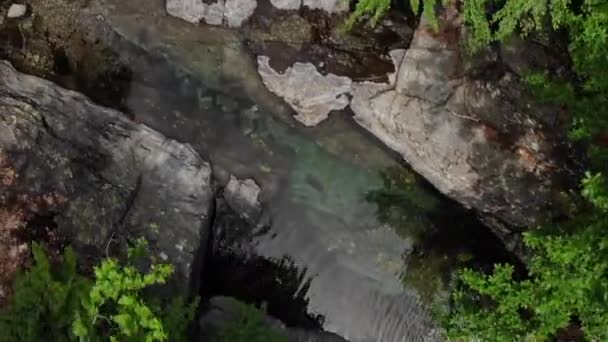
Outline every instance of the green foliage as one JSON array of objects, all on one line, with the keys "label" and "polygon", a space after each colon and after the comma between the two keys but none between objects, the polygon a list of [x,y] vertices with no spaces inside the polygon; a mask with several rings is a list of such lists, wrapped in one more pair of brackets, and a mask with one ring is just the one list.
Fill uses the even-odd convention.
[{"label": "green foliage", "polygon": [[[107,334],[111,341],[167,341],[167,335],[160,320],[147,305],[142,297],[142,290],[150,286],[164,283],[173,271],[172,266],[167,264],[153,265],[147,274],[142,274],[134,266],[121,266],[117,260],[109,258],[94,268],[95,282],[88,295],[82,299],[83,310],[76,313],[76,318],[72,326],[73,335],[83,342],[104,340]],[[135,251],[131,251],[128,255],[134,255]]]},{"label": "green foliage", "polygon": [[169,337],[171,342],[188,342],[187,333],[190,322],[194,321],[198,306],[200,301],[198,297],[193,301],[189,303],[181,296],[173,299],[167,308],[157,310],[156,312],[160,312],[159,317],[166,332]]},{"label": "green foliage", "polygon": [[586,338],[591,341],[608,341],[608,253],[608,191],[601,175],[587,174],[583,184],[583,194],[594,206],[594,210],[586,216],[582,216],[573,224],[576,228],[548,231],[533,231],[525,234],[524,242],[534,255],[528,264],[529,277],[523,280],[514,280],[513,267],[509,265],[497,265],[492,275],[485,275],[466,269],[459,275],[464,287],[453,294],[453,310],[445,322],[448,337],[454,340],[477,341],[548,341],[561,329],[566,327],[575,316],[581,321]]},{"label": "green foliage", "polygon": [[[390,8],[391,4],[391,0],[358,0],[354,12],[349,17],[346,22],[346,28],[349,29],[361,18],[368,16],[370,25],[374,27],[382,17]],[[449,0],[409,0],[409,5],[414,13],[419,13],[422,8],[422,15],[430,22],[433,27],[438,28],[438,23],[435,11],[435,6],[439,3],[446,4]]]},{"label": "green foliage", "polygon": [[17,276],[14,285],[15,290],[12,300],[0,314],[0,341],[12,342],[16,341],[27,342],[36,342],[48,340],[61,342],[70,340],[69,328],[73,319],[73,314],[79,307],[79,299],[87,292],[91,282],[76,273],[76,256],[70,248],[66,250],[60,270],[55,272],[52,270],[50,262],[43,248],[36,243],[32,243],[33,265],[29,270]]},{"label": "green foliage", "polygon": [[[484,275],[465,268],[459,276],[463,287],[454,293],[452,313],[444,319],[448,337],[453,340],[494,341],[550,341],[559,330],[566,327],[575,319],[581,320],[586,339],[593,341],[608,341],[608,236],[608,190],[601,174],[586,173],[582,193],[592,206],[587,212],[581,213],[566,226],[557,229],[532,231],[524,234],[524,242],[533,254],[528,265],[528,278],[516,280],[510,265],[497,265],[492,275]],[[551,78],[542,73],[533,73],[526,78],[538,100],[558,104],[574,114],[570,137],[576,140],[589,140],[606,133],[608,126],[608,70],[605,66],[608,61],[608,2],[595,0],[572,1],[568,0],[509,0],[498,2],[491,0],[465,0],[464,5],[464,18],[471,31],[470,47],[475,51],[495,41],[505,41],[515,34],[525,37],[534,32],[542,35],[548,29],[563,30],[568,34],[570,55],[579,78],[576,83]],[[589,154],[597,165],[605,167],[608,160],[605,148],[599,145],[590,145]]]},{"label": "green foliage", "polygon": [[188,304],[181,298],[176,298],[166,309],[161,305],[150,305],[150,300],[144,296],[143,290],[151,286],[164,283],[174,270],[169,264],[152,264],[148,272],[142,273],[131,264],[138,257],[147,255],[147,244],[141,239],[128,252],[130,263],[123,265],[113,258],[107,258],[94,268],[94,282],[76,273],[76,257],[72,249],[67,249],[58,270],[53,269],[44,250],[34,242],[32,247],[34,262],[30,269],[17,277],[15,284],[15,293],[9,305],[0,315],[0,341],[22,341],[26,342],[51,341],[78,341],[85,342],[108,341],[185,341],[188,324],[192,321],[197,303]]},{"label": "green foliage", "polygon": [[230,322],[224,326],[218,342],[288,342],[287,337],[272,329],[265,320],[263,312],[258,309],[254,306],[235,301],[234,304],[238,309],[238,318]]},{"label": "green foliage", "polygon": [[375,26],[382,17],[390,8],[391,0],[358,0],[354,12],[350,15],[345,24],[347,30],[352,28],[353,25],[361,18],[368,15],[372,18],[369,19],[370,25]]}]

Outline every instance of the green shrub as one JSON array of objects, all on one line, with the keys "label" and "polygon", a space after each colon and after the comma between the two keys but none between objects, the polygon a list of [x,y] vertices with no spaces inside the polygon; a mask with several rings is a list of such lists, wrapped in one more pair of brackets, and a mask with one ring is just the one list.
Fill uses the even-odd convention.
[{"label": "green shrub", "polygon": [[[133,266],[129,265],[123,266],[117,260],[109,258],[94,268],[95,281],[88,294],[81,299],[82,310],[77,311],[72,326],[72,334],[82,342],[105,340],[107,337],[112,341],[166,341],[168,338],[161,321],[146,303],[142,295],[142,290],[150,286],[164,283],[173,271],[173,267],[168,264],[152,265],[150,271],[146,274],[142,274]],[[128,254],[133,255],[134,251]]]},{"label": "green shrub", "polygon": [[72,249],[67,249],[63,257],[62,265],[58,271],[53,271],[46,253],[40,245],[32,243],[33,265],[29,270],[18,275],[14,284],[14,293],[11,301],[8,305],[0,314],[0,341],[5,342],[19,341],[23,342],[56,341],[60,342],[71,340],[70,327],[74,318],[74,313],[80,308],[80,299],[88,292],[91,285],[90,281],[76,273],[76,257]]},{"label": "green shrub", "polygon": [[466,268],[462,271],[460,277],[464,287],[453,294],[453,310],[445,322],[448,338],[459,341],[549,341],[559,330],[567,327],[573,319],[580,320],[586,338],[590,341],[608,341],[608,233],[608,191],[600,174],[588,174],[583,183],[583,194],[594,206],[592,212],[570,223],[571,227],[550,231],[534,231],[526,233],[524,242],[534,254],[528,264],[529,278],[516,281],[513,276],[513,267],[509,265],[497,265],[492,275],[485,275]]},{"label": "green shrub", "polygon": [[7,308],[0,313],[0,341],[12,342],[67,341],[94,342],[99,341],[185,341],[188,324],[193,320],[197,302],[187,305],[182,298],[178,298],[166,308],[161,305],[150,305],[151,300],[143,295],[143,290],[150,286],[164,283],[174,270],[169,264],[152,264],[148,273],[139,272],[131,263],[133,259],[144,254],[146,250],[145,240],[138,240],[136,246],[129,249],[129,263],[123,265],[113,258],[107,258],[94,268],[95,278],[91,280],[77,274],[76,269],[76,257],[72,249],[67,249],[58,268],[52,267],[42,247],[36,243],[32,244],[34,261],[31,268],[18,276],[14,284],[15,293]]},{"label": "green shrub", "polygon": [[287,337],[272,329],[265,320],[263,312],[253,306],[236,301],[234,303],[238,309],[238,317],[236,320],[229,322],[224,326],[217,342],[288,342]]},{"label": "green shrub", "polygon": [[[583,181],[582,193],[593,208],[582,211],[569,223],[557,228],[536,230],[524,234],[524,242],[533,254],[528,264],[528,278],[521,280],[515,279],[512,265],[496,265],[493,275],[485,275],[466,268],[459,274],[463,287],[454,293],[452,311],[444,320],[448,338],[460,341],[551,341],[559,331],[575,321],[580,321],[587,341],[608,341],[608,224],[608,192],[602,175],[588,173]],[[606,133],[608,126],[608,71],[605,67],[608,57],[608,5],[607,1],[585,0],[575,3],[568,0],[508,0],[498,3],[491,0],[464,0],[464,17],[471,33],[469,44],[473,52],[493,42],[508,40],[514,33],[525,37],[533,32],[542,35],[549,29],[563,30],[568,34],[570,55],[579,78],[575,81],[552,79],[540,70],[526,78],[538,100],[559,104],[573,113],[573,122],[570,134],[571,139],[594,141],[594,137]],[[608,156],[602,145],[592,145],[589,151],[596,165],[605,168],[608,164],[600,162]]]}]

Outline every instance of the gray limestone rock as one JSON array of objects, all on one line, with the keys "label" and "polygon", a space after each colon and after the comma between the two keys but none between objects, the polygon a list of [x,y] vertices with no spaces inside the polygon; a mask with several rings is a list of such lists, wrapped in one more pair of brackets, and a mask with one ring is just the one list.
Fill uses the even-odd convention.
[{"label": "gray limestone rock", "polygon": [[253,13],[257,5],[256,0],[221,0],[212,4],[208,4],[201,0],[167,0],[166,5],[167,12],[171,15],[196,24],[202,20],[206,23],[212,25],[220,25],[225,24],[230,27],[240,27],[244,21],[248,19]]},{"label": "gray limestone rock", "polygon": [[176,267],[173,279],[165,289],[169,294],[197,292],[204,245],[208,236],[213,196],[210,167],[190,146],[168,139],[144,125],[133,123],[121,113],[94,104],[81,94],[61,88],[45,80],[21,74],[6,62],[0,62],[0,131],[3,135],[0,145],[13,159],[26,161],[14,165],[20,179],[12,188],[4,190],[14,194],[37,194],[51,192],[64,199],[65,205],[52,214],[61,235],[68,237],[84,260],[93,261],[110,254],[119,252],[127,241],[143,237],[149,242],[151,251],[158,259],[172,263]]},{"label": "gray limestone rock", "polygon": [[253,179],[240,180],[232,176],[231,176],[229,181],[224,190],[224,197],[231,208],[249,222],[253,224],[256,224],[262,212],[262,207],[259,198],[261,190]]}]

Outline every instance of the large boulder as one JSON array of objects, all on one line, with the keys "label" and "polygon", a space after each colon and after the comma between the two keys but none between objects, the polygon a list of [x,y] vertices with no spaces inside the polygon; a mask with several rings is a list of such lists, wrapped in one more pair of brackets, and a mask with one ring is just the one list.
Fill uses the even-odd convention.
[{"label": "large boulder", "polygon": [[[397,49],[389,52],[396,71],[387,74],[387,82],[354,81],[348,90],[348,78],[339,84],[333,81],[337,76],[330,73],[320,73],[313,63],[297,63],[284,73],[274,70],[266,57],[258,57],[259,72],[268,88],[284,99],[298,114],[295,118],[306,125],[314,125],[324,120],[332,109],[340,108],[335,103],[348,95],[355,121],[400,155],[418,172],[443,193],[470,208],[474,208],[486,216],[513,227],[531,227],[550,216],[563,198],[563,175],[570,173],[568,165],[559,159],[569,147],[563,129],[555,125],[558,110],[549,106],[542,106],[535,102],[518,76],[489,54],[479,57],[470,57],[464,50],[460,35],[460,19],[454,9],[449,9],[443,14],[440,32],[435,30],[423,19],[407,50]],[[302,89],[320,90],[314,101],[301,101],[297,94]],[[306,73],[294,71],[311,69]],[[336,94],[333,98],[322,94]]]},{"label": "large boulder", "polygon": [[167,288],[170,293],[185,293],[198,290],[204,248],[208,235],[213,198],[210,167],[190,146],[168,139],[144,125],[134,123],[119,112],[95,105],[82,95],[59,87],[45,80],[19,73],[8,62],[0,62],[0,146],[14,161],[17,179],[8,190],[18,196],[53,192],[62,198],[61,205],[48,214],[58,227],[60,234],[70,240],[82,257],[83,262],[95,262],[106,255],[115,256],[125,243],[143,237],[149,242],[152,255],[158,260],[172,263],[176,270],[172,282]]}]

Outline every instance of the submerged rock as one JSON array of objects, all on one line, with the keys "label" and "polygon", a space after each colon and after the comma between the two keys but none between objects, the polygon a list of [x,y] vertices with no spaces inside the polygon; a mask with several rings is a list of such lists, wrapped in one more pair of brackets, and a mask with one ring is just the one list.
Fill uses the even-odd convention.
[{"label": "submerged rock", "polygon": [[210,167],[191,147],[169,139],[145,126],[131,122],[121,113],[95,105],[82,95],[60,88],[45,80],[21,74],[6,62],[0,62],[0,132],[9,132],[10,139],[0,139],[0,147],[20,162],[15,168],[20,177],[11,190],[15,195],[45,193],[51,190],[65,198],[65,205],[51,213],[62,235],[67,237],[85,260],[93,261],[118,251],[124,243],[142,237],[148,240],[152,254],[159,260],[175,264],[175,274],[172,282],[166,289],[174,294],[198,290],[198,276],[201,267],[204,243],[208,237],[210,213],[213,202]]}]

